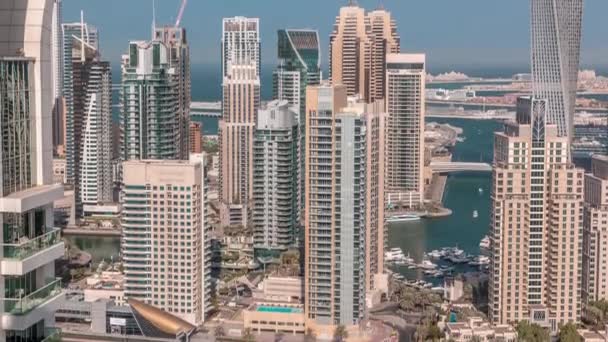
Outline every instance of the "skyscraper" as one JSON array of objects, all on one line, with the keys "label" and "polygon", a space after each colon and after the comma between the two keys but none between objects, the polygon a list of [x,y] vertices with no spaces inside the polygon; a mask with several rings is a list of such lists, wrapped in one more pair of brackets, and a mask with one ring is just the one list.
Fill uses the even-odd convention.
[{"label": "skyscraper", "polygon": [[208,293],[204,275],[205,268],[205,230],[203,165],[197,161],[138,160],[123,162],[123,182],[121,227],[123,226],[122,245],[125,279],[125,297],[140,300],[173,314],[196,326],[203,322],[205,308],[205,297]]},{"label": "skyscraper", "polygon": [[260,68],[261,62],[260,47],[259,18],[233,17],[233,18],[223,18],[222,49],[222,73],[223,77],[230,76],[230,67],[233,65],[244,65],[255,64],[256,75],[260,76]]},{"label": "skyscraper", "polygon": [[306,94],[306,87],[310,85],[318,85],[321,79],[320,60],[320,49],[318,32],[313,30],[278,30],[278,52],[279,64],[273,75],[273,98],[279,100],[285,100],[296,109],[296,120],[299,126],[298,137],[298,162],[300,166],[298,170],[299,187],[298,194],[299,210],[303,215],[304,201],[304,145]]},{"label": "skyscraper", "polygon": [[179,84],[176,80],[175,73],[181,73],[175,68],[171,67],[171,50],[162,41],[154,40],[152,41],[134,41],[129,44],[129,53],[123,56],[122,67],[121,101],[122,109],[120,118],[122,135],[122,160],[147,159],[188,159],[183,155],[181,147],[184,133],[182,127],[182,113],[180,109]]},{"label": "skyscraper", "polygon": [[156,27],[154,31],[154,40],[161,41],[167,48],[170,68],[174,69],[172,75],[173,81],[177,86],[178,106],[179,118],[178,116],[179,138],[181,159],[187,159],[189,151],[189,132],[191,93],[191,82],[190,63],[189,46],[185,28],[170,26]]},{"label": "skyscraper", "polygon": [[574,138],[574,117],[579,63],[583,5],[583,0],[531,0],[531,44],[532,92],[534,97],[547,99],[547,121],[557,125],[559,135]]},{"label": "skyscraper", "polygon": [[77,170],[75,177],[74,191],[76,198],[76,217],[87,216],[88,210],[93,210],[95,206],[113,201],[113,195],[114,187],[112,162],[113,156],[112,145],[113,141],[112,126],[111,71],[109,62],[101,61],[98,52],[82,44],[84,60],[75,60],[72,68],[74,92],[74,112],[78,113],[75,117],[81,116],[82,123],[74,127],[80,127],[80,132],[75,131],[75,143],[80,144],[73,150],[78,152],[74,159]]},{"label": "skyscraper", "polygon": [[425,89],[425,54],[389,54],[386,58],[386,110],[388,114],[386,121],[386,138],[385,183],[388,203],[397,203],[406,207],[414,207],[422,204],[424,192],[424,182],[423,171],[424,167]]},{"label": "skyscraper", "polygon": [[66,91],[70,96],[71,109],[69,117],[70,127],[68,140],[72,142],[74,146],[68,146],[67,157],[75,171],[72,172],[75,201],[75,219],[81,219],[85,212],[84,207],[90,208],[98,204],[113,201],[112,159],[111,96],[111,71],[109,63],[101,60],[98,49],[77,37],[73,37],[70,51],[71,61],[69,78],[72,89]]},{"label": "skyscraper", "polygon": [[[79,54],[82,44],[94,50],[99,51],[99,36],[96,28],[82,21],[80,22],[62,24],[63,72],[63,82],[62,86],[63,98],[65,102],[65,142],[66,164],[66,183],[73,185],[78,183],[77,175],[79,168],[77,157],[83,153],[80,151],[84,120],[84,113],[80,112],[76,113],[74,106],[75,96],[74,89],[73,63],[80,61],[83,55]],[[75,46],[78,50],[73,50]]]},{"label": "skyscraper", "polygon": [[585,206],[583,218],[583,243],[582,298],[584,305],[592,301],[608,300],[608,271],[604,268],[608,263],[608,156],[604,155],[597,155],[592,157],[592,169],[590,173],[585,176]]},{"label": "skyscraper", "polygon": [[223,96],[222,117],[219,124],[220,158],[219,176],[220,180],[219,194],[220,200],[220,213],[222,224],[227,225],[247,225],[251,214],[253,178],[253,139],[257,114],[260,104],[260,79],[259,75],[260,61],[259,20],[255,19],[236,17],[223,19],[222,59],[223,71]]},{"label": "skyscraper", "polygon": [[305,314],[307,318],[307,326],[317,326],[332,327],[338,325],[352,326],[358,324],[363,317],[365,301],[365,187],[365,133],[365,122],[359,115],[350,113],[341,113],[341,109],[347,106],[347,88],[341,85],[323,85],[307,87],[306,159],[305,258]]},{"label": "skyscraper", "polygon": [[360,94],[365,101],[370,103],[385,98],[385,63],[387,53],[400,53],[400,39],[397,33],[396,25],[389,12],[383,9],[379,9],[366,14],[364,9],[351,2],[348,6],[342,7],[334,25],[334,30],[330,36],[329,67],[331,81],[335,84],[344,84],[347,88],[347,92],[349,96]]},{"label": "skyscraper", "polygon": [[297,110],[286,101],[275,100],[269,103],[266,108],[261,109],[258,113],[253,152],[254,167],[253,176],[253,212],[254,248],[261,251],[282,251],[295,245],[299,231],[299,203],[298,199],[299,189],[298,177],[299,173],[298,154],[298,148],[299,130],[297,120]]},{"label": "skyscraper", "polygon": [[54,154],[63,154],[65,147],[65,128],[64,115],[65,107],[63,99],[63,91],[62,87],[64,82],[63,75],[63,52],[62,45],[63,41],[62,28],[62,0],[54,0],[53,3],[52,29],[51,33],[52,41],[52,55],[53,85],[54,102],[53,111],[53,145],[55,149]]},{"label": "skyscraper", "polygon": [[55,261],[63,257],[65,247],[58,228],[53,228],[53,201],[63,198],[63,187],[52,182],[52,111],[54,99],[53,88],[51,27],[53,2],[48,0],[22,2],[18,0],[4,1],[0,9],[0,17],[9,19],[3,20],[3,29],[11,34],[3,36],[3,42],[0,46],[0,148],[0,225],[3,231],[0,238],[3,252],[1,257],[0,278],[2,293],[0,340],[5,341],[27,340],[39,342],[48,337],[57,337],[57,331],[51,329],[55,322],[54,314],[63,300],[61,281],[55,277]]},{"label": "skyscraper", "polygon": [[582,239],[583,170],[575,168],[569,161],[569,138],[559,135],[558,126],[548,121],[547,100],[532,98],[519,98],[516,123],[507,123],[503,132],[495,134],[491,223],[491,257],[489,287],[489,317],[493,323],[504,324],[525,320],[545,326],[555,332],[559,325],[580,320],[581,248],[579,244]]}]

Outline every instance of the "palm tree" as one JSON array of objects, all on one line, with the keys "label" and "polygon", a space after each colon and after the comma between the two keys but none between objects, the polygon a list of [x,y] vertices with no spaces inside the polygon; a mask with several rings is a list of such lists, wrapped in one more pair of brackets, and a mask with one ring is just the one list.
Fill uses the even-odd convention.
[{"label": "palm tree", "polygon": [[348,339],[348,333],[346,329],[343,325],[338,325],[335,329],[333,339],[334,342],[343,342],[347,337]]}]

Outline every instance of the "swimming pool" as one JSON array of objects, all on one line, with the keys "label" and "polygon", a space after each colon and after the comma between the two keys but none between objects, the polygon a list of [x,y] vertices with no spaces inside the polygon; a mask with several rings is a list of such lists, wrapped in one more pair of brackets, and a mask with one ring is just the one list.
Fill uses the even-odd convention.
[{"label": "swimming pool", "polygon": [[285,307],[271,306],[261,305],[257,307],[256,311],[261,312],[283,313],[301,313],[303,312],[301,308],[291,307]]}]

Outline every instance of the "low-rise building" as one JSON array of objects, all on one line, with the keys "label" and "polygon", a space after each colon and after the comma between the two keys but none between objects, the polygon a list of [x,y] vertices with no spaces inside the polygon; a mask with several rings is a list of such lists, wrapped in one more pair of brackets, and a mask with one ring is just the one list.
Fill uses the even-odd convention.
[{"label": "low-rise building", "polygon": [[118,271],[102,271],[104,272],[94,274],[86,279],[86,286],[83,290],[84,298],[84,302],[95,302],[100,299],[112,300],[116,305],[121,306],[126,304],[126,301],[124,297],[124,275]]},{"label": "low-rise building", "polygon": [[262,300],[273,301],[279,301],[292,303],[293,302],[301,302],[303,299],[303,281],[302,277],[282,277],[270,276],[258,284],[257,289],[254,293],[254,296]]},{"label": "low-rise building", "polygon": [[446,324],[446,339],[455,341],[456,342],[462,342],[469,341],[475,337],[480,341],[494,341],[515,342],[517,339],[517,332],[511,325],[491,325],[479,317],[471,317],[468,322],[450,322]]},{"label": "low-rise building", "polygon": [[244,327],[246,330],[248,328],[255,332],[268,331],[290,333],[294,334],[305,332],[305,318],[303,305],[297,304],[273,303],[253,303],[250,307],[243,311]]},{"label": "low-rise building", "polygon": [[578,329],[577,331],[580,337],[582,342],[604,342],[608,341],[608,327],[606,330],[602,331],[594,331],[586,329]]}]

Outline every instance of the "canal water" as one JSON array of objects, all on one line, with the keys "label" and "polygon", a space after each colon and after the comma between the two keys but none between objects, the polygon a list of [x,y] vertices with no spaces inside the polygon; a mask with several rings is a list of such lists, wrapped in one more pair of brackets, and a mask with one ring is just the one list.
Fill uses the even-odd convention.
[{"label": "canal water", "polygon": [[[455,173],[448,177],[443,201],[444,206],[452,210],[452,215],[444,218],[430,219],[423,219],[419,221],[395,223],[389,225],[388,232],[389,236],[388,243],[389,248],[398,247],[402,249],[405,255],[409,254],[419,263],[422,259],[425,252],[450,246],[456,246],[471,254],[479,254],[479,241],[488,233],[489,225],[491,173]],[[493,156],[493,135],[495,131],[502,129],[502,123],[490,120],[440,119],[428,119],[428,121],[447,123],[462,128],[465,141],[457,143],[453,153],[453,161],[484,162],[491,163]],[[392,269],[402,274],[408,279],[423,279],[438,284],[440,280],[425,277],[422,270],[410,269],[406,266],[391,266]],[[468,267],[457,267],[455,272],[472,270]],[[473,217],[473,211],[478,211],[478,217]]]}]

